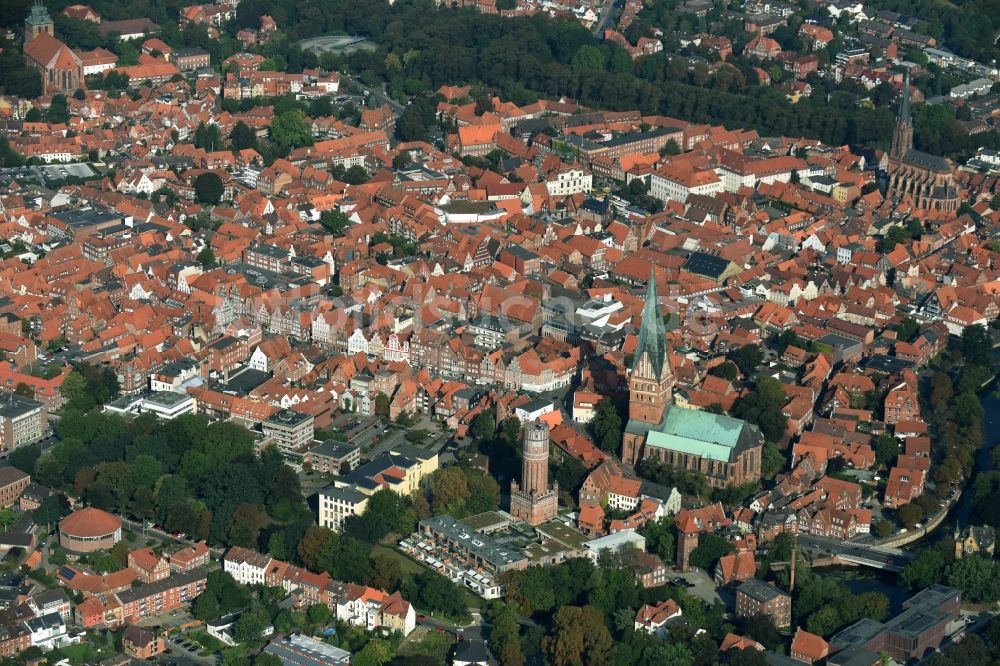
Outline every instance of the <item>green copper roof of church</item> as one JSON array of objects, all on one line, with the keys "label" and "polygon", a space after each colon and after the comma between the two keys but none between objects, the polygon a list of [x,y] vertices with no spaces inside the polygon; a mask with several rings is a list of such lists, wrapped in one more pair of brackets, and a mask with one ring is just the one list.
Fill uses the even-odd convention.
[{"label": "green copper roof of church", "polygon": [[740,442],[740,438],[746,428],[753,428],[743,420],[731,417],[693,409],[671,406],[666,411],[663,421],[660,425],[649,430],[646,441],[647,446],[673,450],[727,463]]},{"label": "green copper roof of church", "polygon": [[655,275],[651,264],[647,291],[643,311],[637,346],[633,358],[633,368],[638,364],[644,352],[649,354],[651,364],[655,371],[659,373],[667,356],[666,328],[661,315],[655,281]]},{"label": "green copper roof of church", "polygon": [[39,0],[35,0],[35,1],[26,20],[27,23],[34,25],[50,24],[52,21],[48,11],[43,3]]}]

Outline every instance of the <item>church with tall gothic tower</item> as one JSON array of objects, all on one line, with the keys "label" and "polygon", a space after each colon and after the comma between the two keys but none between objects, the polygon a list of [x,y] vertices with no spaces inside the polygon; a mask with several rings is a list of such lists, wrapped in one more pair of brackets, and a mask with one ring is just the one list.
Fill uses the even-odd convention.
[{"label": "church with tall gothic tower", "polygon": [[26,64],[41,73],[43,89],[46,94],[70,94],[85,87],[83,62],[80,57],[65,44],[54,36],[54,23],[42,0],[35,0],[24,23],[23,51]]},{"label": "church with tall gothic tower", "polygon": [[666,409],[673,401],[673,390],[676,379],[670,360],[666,336],[666,328],[661,314],[654,273],[651,267],[638,339],[628,380],[629,392],[629,419],[623,443],[623,461],[634,465],[641,457],[644,434],[643,430],[662,421]]},{"label": "church with tall gothic tower", "polygon": [[763,439],[758,428],[740,419],[673,405],[673,394],[676,378],[671,361],[654,275],[651,270],[638,338],[629,373],[629,417],[623,438],[622,461],[633,466],[645,457],[653,457],[669,465],[699,472],[706,477],[712,487],[723,487],[759,480]]},{"label": "church with tall gothic tower", "polygon": [[910,84],[908,71],[904,78],[900,104],[888,159],[888,181],[887,196],[892,199],[910,198],[917,208],[928,210],[957,211],[960,205],[958,188],[951,163],[944,158],[913,149],[913,126],[911,114]]}]

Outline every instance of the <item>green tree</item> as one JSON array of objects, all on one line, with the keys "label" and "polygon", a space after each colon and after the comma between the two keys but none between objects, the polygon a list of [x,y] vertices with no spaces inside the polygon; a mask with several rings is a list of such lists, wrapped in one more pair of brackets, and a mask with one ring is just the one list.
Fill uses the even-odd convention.
[{"label": "green tree", "polygon": [[500,602],[490,611],[490,620],[489,639],[504,666],[524,666],[525,656],[519,638],[521,618],[514,605]]},{"label": "green tree", "polygon": [[384,393],[380,392],[375,398],[374,405],[374,415],[386,417],[389,415],[389,397]]},{"label": "green tree", "polygon": [[730,355],[730,359],[735,363],[743,374],[748,376],[753,373],[763,360],[764,356],[763,349],[758,345],[750,344],[741,346]]},{"label": "green tree", "polygon": [[355,666],[382,666],[388,663],[392,659],[393,653],[392,645],[387,640],[380,638],[373,638],[358,652],[352,656],[351,663]]},{"label": "green tree", "polygon": [[661,150],[661,155],[665,155],[674,156],[680,154],[681,150],[676,140],[670,138],[666,143]]},{"label": "green tree", "polygon": [[194,136],[194,143],[195,147],[211,152],[218,150],[224,146],[224,144],[219,127],[213,123],[208,125],[202,122],[197,126]]},{"label": "green tree", "polygon": [[648,551],[655,554],[665,562],[673,562],[675,557],[676,529],[672,516],[665,516],[659,520],[648,522],[641,531],[646,540],[646,546]]},{"label": "green tree", "polygon": [[910,503],[899,507],[897,510],[897,516],[900,522],[908,529],[913,529],[917,523],[923,519],[924,513],[922,509],[915,503]]},{"label": "green tree", "polygon": [[255,643],[259,643],[262,639],[262,635],[269,624],[269,619],[266,610],[261,604],[254,603],[248,611],[244,613],[238,618],[233,627],[233,636],[236,641],[242,644]]},{"label": "green tree", "polygon": [[780,382],[770,377],[759,377],[749,393],[739,398],[734,405],[733,414],[759,427],[761,432],[768,441],[777,442],[783,438],[787,430],[787,420],[782,411],[785,399],[784,390]]},{"label": "green tree", "polygon": [[467,478],[458,467],[447,467],[437,470],[432,477],[432,495],[431,506],[435,513],[464,513],[464,505],[470,494]]},{"label": "green tree", "polygon": [[257,549],[257,536],[262,524],[263,518],[257,506],[249,503],[239,504],[232,515],[230,526],[228,530],[228,540],[231,545],[253,549]]},{"label": "green tree", "polygon": [[227,614],[243,610],[250,605],[250,596],[249,591],[234,580],[231,575],[221,570],[208,572],[205,591],[195,599],[192,605],[192,613],[195,618],[202,620],[212,620]]},{"label": "green tree", "polygon": [[29,474],[33,473],[37,462],[41,454],[41,449],[37,446],[22,446],[14,449],[10,454],[8,459],[11,465],[20,470]]},{"label": "green tree", "polygon": [[735,549],[731,543],[724,538],[714,534],[706,533],[701,536],[697,547],[692,551],[689,559],[691,563],[709,573],[714,572],[714,568],[720,557],[735,551]]},{"label": "green tree", "polygon": [[949,585],[963,591],[963,597],[973,603],[979,603],[992,602],[1000,599],[1000,577],[997,564],[990,559],[975,554],[955,561],[947,569],[946,578]]},{"label": "green tree", "polygon": [[490,408],[478,413],[473,419],[470,425],[469,432],[474,439],[481,441],[485,441],[492,440],[496,434],[496,415],[494,409]]},{"label": "green tree", "polygon": [[213,205],[219,203],[224,193],[224,185],[222,179],[216,174],[212,172],[205,172],[197,176],[194,181],[195,194],[198,201],[202,203]]},{"label": "green tree", "polygon": [[207,246],[199,252],[197,259],[202,265],[205,268],[210,268],[216,264],[216,259],[213,251],[210,246]]},{"label": "green tree", "polygon": [[945,559],[939,550],[934,548],[923,548],[916,555],[904,568],[901,575],[901,582],[912,590],[920,590],[938,582],[942,579],[945,568]]},{"label": "green tree", "polygon": [[948,455],[938,467],[934,476],[936,484],[945,485],[954,483],[961,479],[963,471],[962,466],[956,457],[952,455]]},{"label": "green tree", "polygon": [[69,118],[69,113],[67,105],[67,100],[64,95],[58,94],[52,97],[47,115],[48,122],[54,124],[63,124],[68,122]]},{"label": "green tree", "polygon": [[762,446],[761,459],[761,474],[764,478],[771,479],[784,468],[786,461],[785,457],[773,442],[768,441]]},{"label": "green tree", "polygon": [[468,514],[474,515],[498,509],[500,501],[500,487],[497,481],[490,474],[477,469],[462,468],[468,482],[469,496],[465,504],[465,509]]},{"label": "green tree", "polygon": [[877,466],[889,466],[895,463],[896,459],[900,452],[899,442],[895,436],[885,433],[883,433],[876,438],[874,442],[874,450]]},{"label": "green tree", "polygon": [[559,609],[553,617],[552,631],[542,644],[555,666],[572,666],[576,664],[588,664],[588,666],[603,666],[611,663],[614,650],[614,642],[600,612],[592,606],[566,606]]},{"label": "green tree", "polygon": [[230,134],[230,141],[233,151],[239,151],[249,149],[257,150],[257,137],[255,132],[241,120],[236,122]]},{"label": "green tree", "polygon": [[774,622],[770,616],[762,614],[758,614],[744,619],[742,625],[743,633],[771,649],[775,649],[780,645],[782,641]]},{"label": "green tree", "polygon": [[424,571],[406,580],[401,589],[401,594],[422,610],[442,615],[460,621],[468,617],[468,609],[462,591],[450,580],[432,571]]},{"label": "green tree", "polygon": [[810,615],[806,625],[807,631],[825,637],[829,637],[839,629],[843,624],[840,614],[837,608],[831,605],[826,605]]},{"label": "green tree", "polygon": [[392,557],[385,555],[380,555],[374,558],[373,563],[372,584],[381,589],[391,591],[395,590],[398,586],[402,576],[402,572],[400,562],[396,557]]},{"label": "green tree", "polygon": [[53,525],[69,513],[68,506],[64,497],[60,494],[52,494],[45,498],[37,509],[33,511],[33,520],[39,525]]},{"label": "green tree", "polygon": [[336,237],[342,237],[345,233],[346,229],[350,226],[350,221],[347,215],[338,210],[330,210],[321,213],[320,222],[321,226]]},{"label": "green tree", "polygon": [[606,60],[604,51],[599,46],[582,46],[573,57],[572,64],[579,69],[588,70],[603,70],[606,65]]},{"label": "green tree", "polygon": [[896,326],[897,338],[905,342],[912,342],[918,335],[920,328],[919,323],[911,317],[904,317],[902,321]]},{"label": "green tree", "polygon": [[87,394],[87,390],[86,381],[80,373],[73,371],[65,377],[60,387],[60,392],[67,401],[72,403],[83,402]]},{"label": "green tree", "polygon": [[325,626],[330,623],[332,617],[332,613],[328,606],[324,604],[312,604],[307,611],[307,616],[310,623],[316,626]]},{"label": "green tree", "polygon": [[309,145],[313,142],[310,123],[304,112],[298,109],[293,109],[280,114],[273,119],[271,129],[271,138],[279,147],[282,151],[286,152],[292,148]]},{"label": "green tree", "polygon": [[604,451],[613,452],[620,448],[622,441],[622,419],[612,399],[605,396],[597,403],[593,418],[590,423],[590,428],[599,447]]},{"label": "green tree", "polygon": [[708,370],[710,375],[733,381],[737,379],[739,375],[739,370],[736,364],[731,361],[727,361]]},{"label": "green tree", "polygon": [[994,364],[992,353],[992,340],[986,328],[981,325],[965,327],[961,340],[961,352],[966,362],[988,368],[992,368]]},{"label": "green tree", "polygon": [[893,531],[893,527],[891,522],[887,520],[879,520],[873,524],[872,528],[876,536],[881,539],[889,538]]},{"label": "green tree", "polygon": [[369,543],[377,543],[391,533],[407,533],[415,530],[415,513],[407,507],[407,500],[390,489],[381,489],[370,496],[362,515],[349,517],[345,522],[343,529],[343,535]]}]

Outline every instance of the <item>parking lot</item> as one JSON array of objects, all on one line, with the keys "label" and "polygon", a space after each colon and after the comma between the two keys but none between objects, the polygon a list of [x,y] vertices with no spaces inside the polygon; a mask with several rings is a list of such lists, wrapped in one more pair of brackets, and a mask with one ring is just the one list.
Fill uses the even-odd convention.
[{"label": "parking lot", "polygon": [[167,639],[167,650],[170,655],[170,660],[179,664],[215,664],[221,662],[221,654],[213,653],[208,653],[203,647],[181,635],[177,635]]},{"label": "parking lot", "polygon": [[671,583],[677,584],[676,580],[683,580],[687,593],[701,599],[710,605],[717,601],[723,601],[711,575],[700,569],[692,568],[691,571],[685,573],[673,572],[671,576]]},{"label": "parking lot", "polygon": [[90,163],[54,163],[49,165],[29,166],[5,169],[0,169],[0,181],[7,182],[15,180],[24,181],[35,181],[45,184],[70,178],[90,179],[99,176],[98,172]]}]

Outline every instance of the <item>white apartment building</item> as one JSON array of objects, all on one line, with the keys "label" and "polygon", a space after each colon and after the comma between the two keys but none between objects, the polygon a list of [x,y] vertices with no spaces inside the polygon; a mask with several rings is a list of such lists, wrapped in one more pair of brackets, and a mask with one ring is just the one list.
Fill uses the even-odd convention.
[{"label": "white apartment building", "polygon": [[239,547],[232,547],[223,558],[223,570],[230,575],[239,583],[244,585],[265,584],[265,575],[273,559],[268,555],[263,554],[247,549]]},{"label": "white apartment building", "polygon": [[666,202],[671,200],[683,203],[693,194],[711,196],[723,192],[723,181],[715,172],[707,170],[700,170],[692,171],[669,167],[664,167],[650,174],[649,195],[661,201]]},{"label": "white apartment building", "polygon": [[568,196],[580,193],[589,194],[592,190],[592,174],[584,172],[584,170],[579,168],[570,168],[557,172],[553,178],[548,179],[545,184],[550,196]]},{"label": "white apartment building", "polygon": [[344,487],[340,488],[331,486],[318,491],[318,522],[319,526],[338,532],[342,530],[344,521],[350,516],[361,515],[366,508],[368,496],[353,489]]}]

